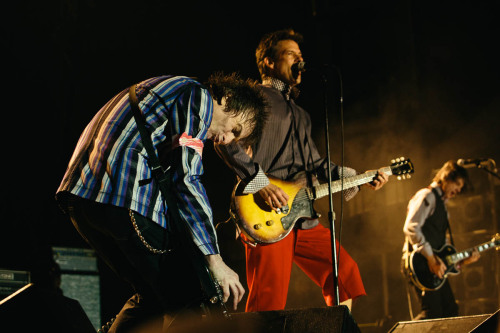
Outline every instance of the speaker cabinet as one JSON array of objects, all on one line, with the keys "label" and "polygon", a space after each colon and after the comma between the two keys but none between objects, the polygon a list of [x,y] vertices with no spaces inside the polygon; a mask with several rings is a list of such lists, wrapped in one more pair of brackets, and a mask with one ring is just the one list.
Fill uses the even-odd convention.
[{"label": "speaker cabinet", "polygon": [[57,332],[64,333],[68,332],[79,333],[95,333],[96,331],[80,305],[78,301],[64,296],[57,292],[39,288],[30,283],[13,294],[7,297],[0,302],[0,322],[2,332]]},{"label": "speaker cabinet", "polygon": [[492,315],[488,314],[471,316],[467,316],[448,318],[413,321],[398,322],[389,332],[396,333],[425,333],[444,332],[463,333],[467,332],[482,333],[491,333],[500,332],[498,325],[498,311]]},{"label": "speaker cabinet", "polygon": [[18,290],[25,286],[31,282],[31,275],[29,271],[22,271],[8,270],[0,269],[0,300],[12,294]]},{"label": "speaker cabinet", "polygon": [[54,259],[61,269],[61,283],[60,287],[64,295],[79,302],[96,330],[101,327],[101,306],[100,277],[98,269],[96,252],[94,250],[81,248],[53,247],[53,251]]},{"label": "speaker cabinet", "polygon": [[206,321],[198,323],[187,320],[179,321],[170,327],[168,331],[175,333],[216,332],[227,332],[250,333],[260,332],[273,333],[302,333],[306,332],[325,333],[356,333],[360,331],[349,310],[346,306],[334,306],[336,307],[299,309],[273,311],[269,311],[245,313],[234,313],[231,320]]}]

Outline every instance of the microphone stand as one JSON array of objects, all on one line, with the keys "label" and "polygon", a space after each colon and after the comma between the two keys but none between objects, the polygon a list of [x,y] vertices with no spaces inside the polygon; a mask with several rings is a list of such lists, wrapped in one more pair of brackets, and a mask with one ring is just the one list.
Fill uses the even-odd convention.
[{"label": "microphone stand", "polygon": [[[340,302],[339,299],[338,276],[337,251],[336,247],[335,226],[335,213],[333,207],[332,189],[331,185],[332,181],[331,170],[331,164],[329,138],[329,130],[328,109],[327,76],[324,71],[322,74],[322,78],[324,85],[324,105],[325,127],[325,137],[326,149],[328,165],[327,171],[328,179],[329,206],[328,219],[329,223],[331,232],[331,244],[333,276],[333,280],[335,303],[338,306]],[[343,169],[342,167],[341,175],[341,179],[343,179]],[[341,104],[342,102],[342,95],[341,97]],[[342,183],[342,188],[343,190],[343,181]]]},{"label": "microphone stand", "polygon": [[477,168],[483,170],[488,173],[499,179],[500,179],[500,175],[497,172],[496,166],[494,160],[489,159],[494,168],[494,170],[490,170],[489,168],[482,166],[484,165],[479,164],[478,163]]}]

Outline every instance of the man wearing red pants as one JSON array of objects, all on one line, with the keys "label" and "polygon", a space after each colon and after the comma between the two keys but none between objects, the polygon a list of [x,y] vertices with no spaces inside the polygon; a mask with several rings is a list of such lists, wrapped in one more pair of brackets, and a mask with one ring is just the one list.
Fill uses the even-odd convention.
[{"label": "man wearing red pants", "polygon": [[[256,51],[257,64],[262,78],[262,87],[271,109],[270,116],[259,141],[249,147],[233,144],[215,147],[218,153],[241,180],[244,185],[243,193],[258,193],[269,206],[278,211],[288,204],[289,196],[284,190],[270,182],[268,176],[287,181],[298,178],[304,174],[322,181],[327,181],[328,161],[320,157],[311,135],[311,122],[309,114],[294,102],[298,86],[301,81],[301,72],[293,69],[303,59],[299,45],[302,41],[301,35],[290,29],[270,33],[263,37]],[[316,220],[299,220],[291,232],[283,239],[270,244],[252,244],[242,235],[246,250],[246,271],[249,290],[246,311],[284,310],[293,261],[317,284],[322,288],[325,301],[328,306],[336,305],[333,281],[333,268],[331,254],[330,230],[324,227]],[[344,249],[336,244],[339,255],[339,269],[338,276],[340,301],[349,306],[353,299],[366,294],[357,265]],[[355,175],[355,170],[348,168],[342,168],[331,162],[332,178],[339,179],[342,173],[345,177]],[[374,180],[365,185],[377,191],[389,180],[385,174],[379,172]],[[356,188],[343,192],[347,200],[353,197],[359,189]]]}]

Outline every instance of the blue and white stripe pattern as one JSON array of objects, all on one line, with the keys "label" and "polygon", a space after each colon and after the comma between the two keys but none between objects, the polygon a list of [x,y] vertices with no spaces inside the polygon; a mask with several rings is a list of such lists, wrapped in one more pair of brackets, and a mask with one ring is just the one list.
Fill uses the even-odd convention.
[{"label": "blue and white stripe pattern", "polygon": [[[66,172],[58,191],[68,191],[80,197],[103,203],[131,209],[136,212],[151,219],[169,230],[167,212],[167,208],[154,181],[148,163],[148,156],[144,148],[131,110],[127,88],[114,97],[97,113],[81,135]],[[193,149],[183,145],[172,150],[172,138],[177,137],[183,133],[204,141],[212,119],[213,101],[208,91],[195,80],[185,77],[160,76],[146,80],[138,84],[136,88],[137,95],[140,101],[139,106],[145,117],[154,147],[165,169],[169,167],[173,178],[173,195],[177,199],[180,215],[190,228],[195,243],[205,255],[219,253],[211,208],[200,178],[203,173],[203,167],[200,154]]]}]

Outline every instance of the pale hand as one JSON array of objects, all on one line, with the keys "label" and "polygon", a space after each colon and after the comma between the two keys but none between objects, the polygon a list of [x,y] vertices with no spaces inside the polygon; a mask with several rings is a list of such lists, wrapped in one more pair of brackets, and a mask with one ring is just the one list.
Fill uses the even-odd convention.
[{"label": "pale hand", "polygon": [[235,272],[224,263],[220,255],[216,254],[217,255],[209,255],[205,256],[209,269],[213,276],[219,284],[223,292],[223,301],[227,302],[231,294],[233,301],[233,307],[235,311],[238,304],[241,300],[245,292],[244,288],[239,280],[239,275]]},{"label": "pale hand", "polygon": [[436,255],[432,256],[434,257],[428,258],[428,259],[427,263],[430,271],[441,279],[442,279],[446,271],[446,266],[441,259]]},{"label": "pale hand", "polygon": [[480,256],[479,251],[476,249],[474,249],[470,257],[466,259],[463,260],[456,265],[457,269],[461,269],[462,266],[466,265],[471,264],[479,260]]},{"label": "pale hand", "polygon": [[378,190],[384,186],[388,181],[389,180],[389,176],[380,170],[379,170],[374,180],[368,183],[364,184],[366,186],[373,190]]},{"label": "pale hand", "polygon": [[257,192],[260,193],[259,194],[274,211],[286,205],[289,199],[289,195],[279,187],[273,184],[269,184]]}]

